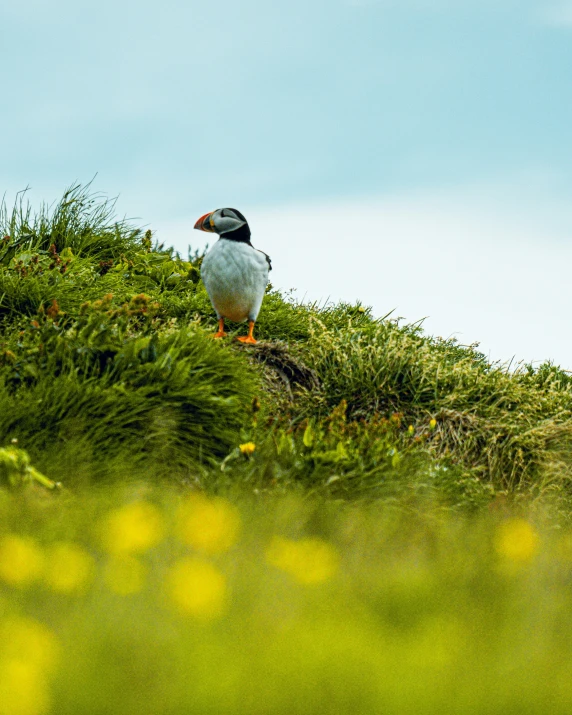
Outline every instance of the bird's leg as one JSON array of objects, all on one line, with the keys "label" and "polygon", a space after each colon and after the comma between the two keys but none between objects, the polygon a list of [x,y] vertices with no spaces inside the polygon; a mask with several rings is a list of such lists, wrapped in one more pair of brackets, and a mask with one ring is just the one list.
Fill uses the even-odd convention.
[{"label": "bird's leg", "polygon": [[224,332],[224,318],[220,317],[222,318],[219,318],[219,330],[212,337],[216,339],[221,338],[227,336],[227,332]]},{"label": "bird's leg", "polygon": [[247,336],[242,336],[237,338],[240,342],[250,344],[256,344],[257,342],[253,336],[255,321],[249,319],[249,328]]}]

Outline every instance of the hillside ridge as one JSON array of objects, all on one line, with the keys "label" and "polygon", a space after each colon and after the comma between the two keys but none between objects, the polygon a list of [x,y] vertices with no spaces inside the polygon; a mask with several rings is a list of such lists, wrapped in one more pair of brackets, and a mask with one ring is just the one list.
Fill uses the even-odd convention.
[{"label": "hillside ridge", "polygon": [[[367,307],[342,303],[323,306],[299,303],[269,286],[256,329],[261,342],[249,349],[232,340],[212,341],[215,317],[200,278],[201,254],[190,254],[186,259],[153,241],[153,233],[116,218],[114,203],[78,184],[68,189],[59,203],[33,211],[22,196],[13,209],[0,209],[0,392],[3,408],[0,418],[0,448],[16,439],[42,473],[67,484],[140,474],[195,483],[203,488],[216,490],[237,482],[259,489],[302,488],[336,494],[348,498],[418,491],[454,504],[486,502],[500,492],[559,490],[567,494],[572,456],[572,381],[566,372],[549,363],[510,370],[506,366],[488,361],[475,347],[425,335],[420,325],[404,325],[390,318],[376,319]],[[245,443],[255,444],[255,451],[246,456],[239,449]]]}]

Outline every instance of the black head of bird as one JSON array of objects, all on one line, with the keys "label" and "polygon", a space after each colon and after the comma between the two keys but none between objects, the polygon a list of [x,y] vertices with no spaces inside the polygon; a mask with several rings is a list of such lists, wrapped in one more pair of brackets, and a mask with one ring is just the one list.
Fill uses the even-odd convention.
[{"label": "black head of bird", "polygon": [[195,229],[217,234],[221,237],[242,242],[250,242],[251,233],[246,219],[242,213],[235,209],[231,208],[222,208],[211,212],[200,217],[194,226]]}]

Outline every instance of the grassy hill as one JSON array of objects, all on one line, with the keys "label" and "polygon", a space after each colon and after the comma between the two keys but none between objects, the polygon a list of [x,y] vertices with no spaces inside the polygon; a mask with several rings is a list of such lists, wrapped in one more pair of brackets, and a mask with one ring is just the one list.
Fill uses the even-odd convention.
[{"label": "grassy hill", "polygon": [[572,379],[552,364],[511,370],[490,362],[476,349],[425,335],[421,326],[377,319],[362,305],[303,305],[269,287],[258,322],[256,347],[213,338],[215,317],[200,279],[200,254],[183,258],[155,243],[152,233],[115,219],[113,203],[76,185],[55,205],[34,211],[23,201],[0,214],[0,715],[41,715],[45,713],[246,713],[436,713],[543,712],[568,713],[572,705],[569,577],[572,560],[570,481],[572,462]]},{"label": "grassy hill", "polygon": [[[33,212],[23,199],[10,211],[4,205],[0,218],[0,342],[0,443],[18,442],[41,471],[71,487],[78,482],[127,477],[129,472],[179,481],[198,480],[205,490],[221,488],[226,480],[272,490],[294,485],[347,497],[380,495],[418,488],[449,500],[485,500],[498,491],[566,489],[572,461],[572,381],[567,373],[550,364],[513,370],[489,362],[476,349],[424,335],[420,326],[401,325],[389,319],[377,320],[361,305],[312,306],[299,304],[269,288],[257,326],[259,345],[251,350],[232,341],[213,342],[214,314],[199,278],[201,255],[185,259],[154,243],[152,233],[115,219],[113,203],[78,186],[69,189],[59,204]],[[239,444],[256,443],[255,458],[234,459]]]}]

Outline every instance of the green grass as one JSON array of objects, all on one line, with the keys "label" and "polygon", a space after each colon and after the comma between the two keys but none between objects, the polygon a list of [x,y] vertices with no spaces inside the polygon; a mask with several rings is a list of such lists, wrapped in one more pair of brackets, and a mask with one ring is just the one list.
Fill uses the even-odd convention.
[{"label": "green grass", "polygon": [[115,218],[115,202],[100,194],[90,192],[90,185],[84,186],[75,183],[67,189],[59,202],[53,205],[43,205],[35,212],[26,200],[26,192],[21,192],[14,206],[9,210],[4,201],[0,207],[0,231],[11,239],[4,245],[0,259],[6,267],[13,259],[22,260],[22,253],[34,254],[49,251],[52,244],[59,255],[68,248],[74,255],[89,256],[99,261],[113,259],[136,249],[143,234],[141,230],[133,226],[129,220]]},{"label": "green grass", "polygon": [[[394,494],[410,481],[434,485],[435,475],[452,474],[453,483],[474,484],[479,493],[560,491],[567,500],[572,453],[571,377],[555,366],[509,368],[488,362],[476,349],[425,335],[420,326],[376,319],[362,305],[304,305],[269,288],[257,326],[261,343],[256,350],[245,350],[230,339],[214,346],[207,336],[216,322],[200,277],[201,255],[194,253],[187,260],[154,244],[152,234],[114,217],[114,203],[82,186],[73,186],[56,205],[34,212],[22,196],[12,210],[2,207],[0,221],[4,235],[0,260],[0,391],[6,408],[0,422],[3,443],[15,438],[41,468],[67,484],[114,475],[116,458],[170,465],[207,486],[232,477],[235,464],[221,471],[218,465],[241,443],[254,440],[259,446],[255,468],[240,477],[268,490],[285,482],[316,490],[329,480],[345,498]],[[295,448],[287,460],[285,444],[297,444],[310,420],[317,440],[311,450]],[[333,438],[329,415],[343,404],[345,433]],[[254,427],[251,406],[255,396],[262,406]],[[406,468],[407,478],[397,475]]]},{"label": "green grass", "polygon": [[[474,348],[425,335],[421,327],[373,317],[361,304],[306,305],[269,287],[257,325],[258,346],[248,348],[233,340],[245,327],[229,325],[230,338],[214,342],[215,316],[200,278],[201,254],[183,257],[156,244],[152,234],[114,216],[114,202],[74,185],[56,205],[34,211],[23,198],[0,214],[0,714],[84,713],[408,713],[569,712],[572,693],[569,682],[571,631],[568,622],[571,551],[572,377],[555,365],[509,367],[491,363]],[[208,495],[197,528],[203,539],[239,519],[241,532],[215,550],[181,533],[179,506],[194,494]],[[58,578],[73,572],[87,563],[84,580],[66,592]],[[137,547],[129,544],[154,532],[156,539]]]}]

